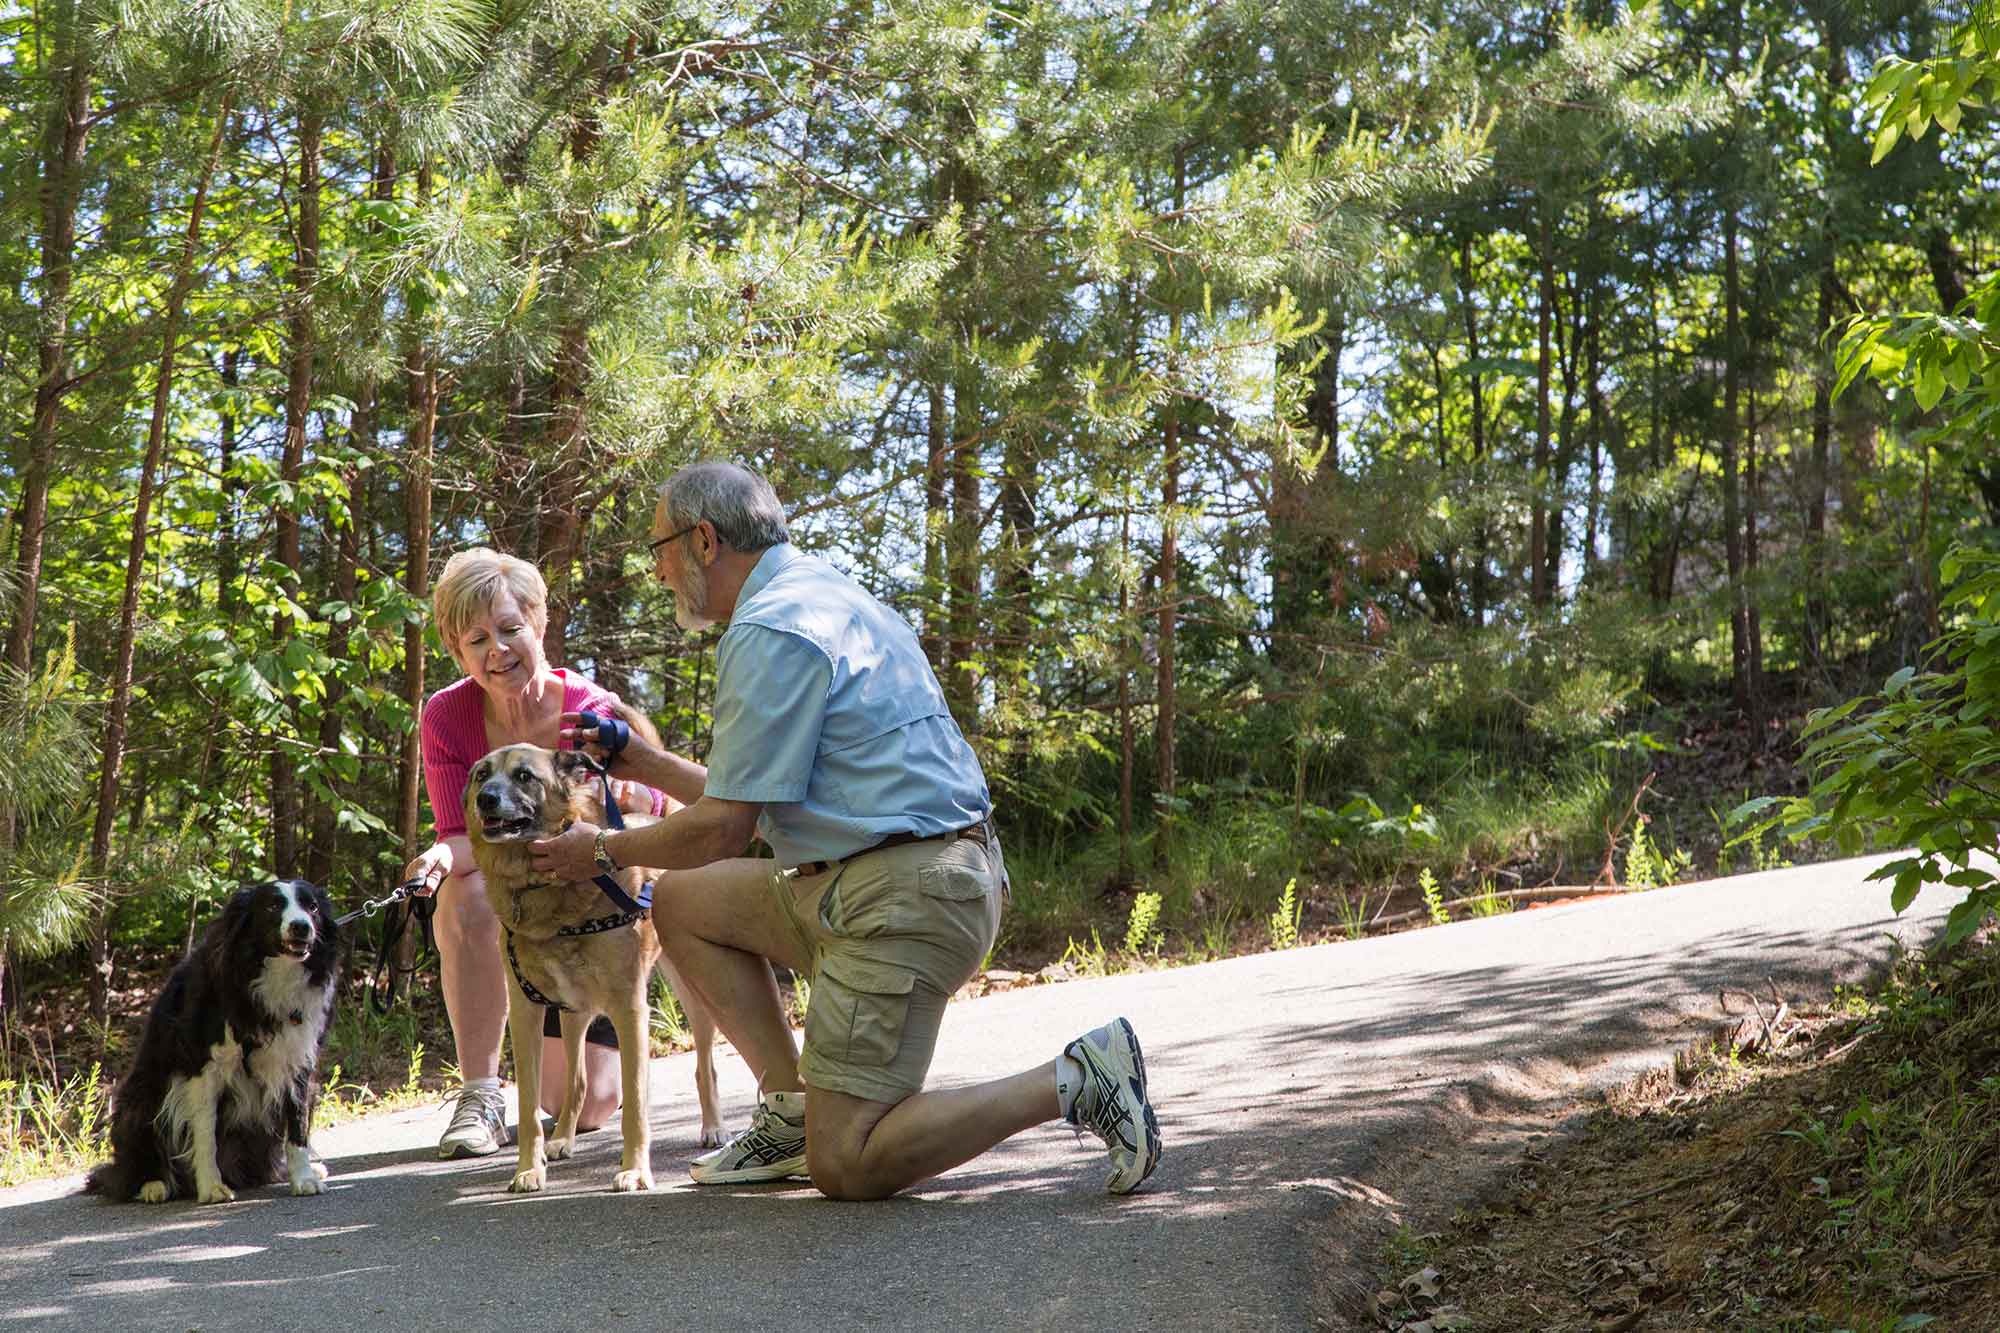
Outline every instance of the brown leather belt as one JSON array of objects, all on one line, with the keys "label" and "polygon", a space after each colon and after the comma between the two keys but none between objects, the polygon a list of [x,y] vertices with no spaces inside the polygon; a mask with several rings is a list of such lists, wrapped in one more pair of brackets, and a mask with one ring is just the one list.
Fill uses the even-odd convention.
[{"label": "brown leather belt", "polygon": [[892,833],[877,843],[835,859],[809,862],[793,867],[790,872],[797,877],[816,876],[863,855],[873,852],[915,843],[962,838],[973,841],[983,846],[991,846],[990,817],[964,828],[926,835],[908,831]]}]

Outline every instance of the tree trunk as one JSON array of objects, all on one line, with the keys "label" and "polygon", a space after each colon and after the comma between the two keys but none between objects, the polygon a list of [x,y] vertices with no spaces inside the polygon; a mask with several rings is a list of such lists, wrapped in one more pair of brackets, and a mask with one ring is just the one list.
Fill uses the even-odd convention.
[{"label": "tree trunk", "polygon": [[[92,45],[79,30],[82,21],[74,0],[57,0],[57,12],[51,16],[60,88],[44,126],[41,192],[41,285],[39,319],[39,367],[20,500],[17,506],[16,606],[6,651],[6,662],[25,673],[32,665],[50,484],[53,476],[61,405],[70,381],[70,331],[77,211],[88,122]],[[11,846],[11,813],[6,832]]]},{"label": "tree trunk", "polygon": [[[339,533],[330,584],[336,599],[351,606],[357,595],[362,523],[372,524],[372,498],[377,474],[372,468],[359,479],[350,468],[345,477],[351,499],[342,526],[338,503],[328,503],[327,526]],[[348,662],[352,617],[334,620],[328,631],[327,654],[336,665],[336,673],[328,682],[318,733],[318,751],[324,757],[338,752],[344,728],[342,706],[348,687],[343,673]],[[333,868],[337,864],[338,822],[335,802],[319,801],[305,877],[322,886],[331,887]],[[376,450],[380,387],[372,370],[356,388],[355,408],[350,421],[351,443],[360,457],[372,457]],[[394,198],[394,150],[385,144],[376,151],[370,195],[379,202]],[[374,307],[380,309],[385,293],[378,289],[372,293]],[[371,342],[379,336],[379,325],[368,331]],[[369,223],[369,232],[380,233],[380,223]],[[357,479],[362,483],[359,495],[354,491]]]},{"label": "tree trunk", "polygon": [[1721,434],[1720,455],[1725,552],[1731,628],[1731,692],[1734,705],[1747,715],[1750,710],[1748,595],[1745,582],[1739,442],[1742,417],[1739,405],[1744,353],[1741,331],[1739,223],[1732,198],[1725,217],[1725,410]]},{"label": "tree trunk", "polygon": [[[1182,462],[1178,400],[1170,392],[1164,405],[1161,541],[1158,582],[1159,605],[1156,689],[1156,795],[1158,815],[1153,864],[1162,871],[1171,864],[1174,838],[1173,800],[1177,789],[1177,717],[1176,674],[1178,571],[1178,513]],[[1174,206],[1177,211],[1185,206],[1185,147],[1176,147],[1174,162]],[[1183,318],[1176,303],[1169,316],[1169,344],[1178,347]]]},{"label": "tree trunk", "polygon": [[[1458,270],[1458,282],[1468,361],[1476,363],[1481,355],[1472,250],[1473,238],[1469,233],[1461,243]],[[1482,374],[1475,370],[1470,375],[1470,418],[1471,456],[1474,494],[1483,496],[1486,491],[1486,465],[1485,412]],[[1490,530],[1484,509],[1478,514],[1475,544],[1476,563],[1472,578],[1473,624],[1477,627],[1485,625],[1489,603]]]},{"label": "tree trunk", "polygon": [[978,730],[978,673],[973,669],[976,653],[976,631],[980,615],[980,492],[977,472],[981,418],[974,371],[967,366],[955,378],[953,401],[953,442],[951,460],[952,512],[947,560],[950,576],[950,615],[951,633],[944,684],[947,701],[961,729],[970,735]]},{"label": "tree trunk", "polygon": [[[403,584],[410,602],[420,607],[428,603],[432,515],[431,492],[432,453],[438,406],[438,372],[436,359],[420,323],[412,319],[404,368],[409,410],[403,461],[406,559]],[[403,695],[413,722],[403,738],[399,776],[398,827],[404,858],[414,857],[419,849],[419,795],[423,776],[418,725],[424,701],[426,652],[422,622],[405,622]],[[420,202],[428,197],[432,172],[427,159],[418,168],[417,187]]]},{"label": "tree trunk", "polygon": [[[133,511],[90,850],[93,876],[109,884],[108,867],[130,716],[139,601],[150,534],[150,513],[164,448],[183,311],[194,283],[196,252],[207,198],[228,122],[229,106],[227,93],[218,109],[208,154],[192,200],[173,282],[162,315],[162,340],[146,443]],[[89,1003],[94,1022],[106,1023],[112,963],[109,928],[113,899],[108,895],[95,910],[90,947]]]},{"label": "tree trunk", "polygon": [[[1119,593],[1120,637],[1118,700],[1120,724],[1119,843],[1119,882],[1121,887],[1133,883],[1133,859],[1131,853],[1135,777],[1136,745],[1132,695],[1132,676],[1137,653],[1131,616],[1130,582],[1121,578]],[[1120,552],[1122,569],[1129,569],[1131,536],[1131,499],[1129,489],[1123,497]]]},{"label": "tree trunk", "polygon": [[[293,303],[289,321],[290,347],[280,479],[295,489],[302,478],[316,354],[313,304],[319,264],[320,188],[322,118],[315,110],[302,114],[299,129],[299,197],[297,202]],[[271,855],[274,874],[286,878],[297,873],[299,857],[296,756],[287,752],[280,736],[274,736],[270,759],[271,789]],[[276,508],[275,558],[286,570],[284,593],[295,602],[301,591],[301,532],[296,488],[291,498]],[[281,658],[292,635],[291,615],[282,609],[273,616],[274,649]],[[298,730],[297,702],[287,702],[290,732]]]},{"label": "tree trunk", "polygon": [[[586,401],[591,372],[589,354],[590,304],[584,297],[581,261],[595,243],[595,211],[575,208],[564,246],[563,266],[571,290],[571,307],[560,330],[551,379],[552,447],[541,495],[538,529],[538,560],[548,587],[547,623],[544,635],[544,652],[551,666],[565,665],[570,621],[576,600],[574,582],[588,516],[585,512],[585,451],[590,447]],[[577,118],[567,145],[571,167],[580,173],[594,156],[603,131],[594,105]],[[604,96],[610,74],[609,49],[600,43],[593,55],[592,98]]]},{"label": "tree trunk", "polygon": [[1547,535],[1550,477],[1551,417],[1551,340],[1554,294],[1551,230],[1545,207],[1538,209],[1538,253],[1539,275],[1537,313],[1537,423],[1531,470],[1531,502],[1529,568],[1531,603],[1540,608],[1551,601],[1552,590],[1546,579]]},{"label": "tree trunk", "polygon": [[1033,451],[1020,432],[1010,432],[1004,447],[998,503],[1002,532],[996,579],[1001,636],[1010,647],[1005,655],[1010,678],[1026,674],[1025,662],[1031,655],[1030,639],[1034,626],[1033,601],[1035,586],[1035,571],[1031,552],[1034,539],[1038,470]]},{"label": "tree trunk", "polygon": [[[317,749],[322,758],[338,753],[343,731],[342,705],[349,688],[340,672],[346,668],[351,640],[351,618],[340,618],[328,626],[327,655],[337,666],[328,682],[318,728]],[[357,495],[342,524],[337,502],[329,502],[325,521],[339,531],[332,581],[333,598],[352,607],[358,590],[359,527],[370,507]],[[339,834],[335,801],[316,798],[305,877],[320,886],[330,886]],[[360,390],[352,420],[352,432],[356,446],[365,453],[372,451],[375,431],[376,387],[371,381]],[[353,494],[360,479],[350,467],[343,476]],[[365,484],[372,489],[373,471],[369,472]]]},{"label": "tree trunk", "polygon": [[1344,549],[1337,529],[1340,440],[1338,400],[1347,321],[1337,308],[1328,310],[1327,323],[1306,354],[1319,353],[1304,407],[1304,424],[1311,430],[1321,457],[1309,477],[1289,457],[1275,460],[1269,516],[1271,532],[1273,657],[1290,665],[1299,656],[1292,637],[1308,632],[1316,595],[1324,589],[1330,606],[1339,603]]},{"label": "tree trunk", "polygon": [[1590,583],[1597,573],[1599,532],[1604,520],[1603,476],[1605,431],[1608,419],[1603,398],[1601,355],[1602,283],[1600,275],[1593,270],[1590,280],[1586,310],[1584,370],[1584,388],[1587,406],[1587,431],[1589,447],[1589,487],[1582,544],[1583,580]]},{"label": "tree trunk", "polygon": [[1817,670],[1825,670],[1830,624],[1827,590],[1830,575],[1826,539],[1827,497],[1831,459],[1833,356],[1833,330],[1838,287],[1838,236],[1833,219],[1831,183],[1840,167],[1834,147],[1843,141],[1844,126],[1839,91],[1848,83],[1846,56],[1831,16],[1825,16],[1820,25],[1821,46],[1826,62],[1820,112],[1827,194],[1821,201],[1809,461],[1803,480],[1806,488],[1806,589],[1803,608],[1803,653],[1807,663]]},{"label": "tree trunk", "polygon": [[928,405],[927,428],[927,453],[924,477],[924,558],[925,620],[924,649],[935,673],[943,679],[948,677],[947,548],[946,533],[949,511],[946,480],[950,461],[946,387],[934,379],[926,385]]}]

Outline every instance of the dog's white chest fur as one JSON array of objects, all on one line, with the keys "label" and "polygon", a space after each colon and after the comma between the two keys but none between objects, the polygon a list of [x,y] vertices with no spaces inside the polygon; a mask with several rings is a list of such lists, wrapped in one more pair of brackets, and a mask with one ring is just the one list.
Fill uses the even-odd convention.
[{"label": "dog's white chest fur", "polygon": [[304,965],[279,956],[267,959],[250,990],[257,1005],[280,1024],[275,1034],[249,1057],[249,1072],[258,1084],[275,1089],[315,1060],[326,1014],[324,993],[312,984]]}]

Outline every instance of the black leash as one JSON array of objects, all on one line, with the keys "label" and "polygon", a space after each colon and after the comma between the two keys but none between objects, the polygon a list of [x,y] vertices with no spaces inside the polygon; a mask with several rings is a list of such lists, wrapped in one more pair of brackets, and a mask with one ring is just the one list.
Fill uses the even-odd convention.
[{"label": "black leash", "polygon": [[[405,882],[383,897],[365,902],[362,907],[336,919],[336,925],[343,926],[358,918],[382,915],[383,921],[377,944],[376,961],[369,980],[370,1005],[379,1013],[387,1013],[395,1004],[401,975],[393,964],[396,946],[413,919],[417,923],[427,952],[435,954],[436,948],[432,925],[435,897],[420,896],[425,882],[419,879]],[[409,972],[421,970],[421,959]]]}]

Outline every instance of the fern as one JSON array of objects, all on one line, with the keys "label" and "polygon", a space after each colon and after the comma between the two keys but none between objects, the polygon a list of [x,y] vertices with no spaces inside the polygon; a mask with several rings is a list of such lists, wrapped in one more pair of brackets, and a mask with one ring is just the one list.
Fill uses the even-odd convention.
[{"label": "fern", "polygon": [[1289,949],[1298,943],[1303,907],[1296,894],[1296,878],[1288,879],[1283,889],[1276,909],[1268,919],[1270,939],[1273,949]]},{"label": "fern", "polygon": [[1449,923],[1451,918],[1443,900],[1442,890],[1430,869],[1426,867],[1419,872],[1419,885],[1426,909],[1433,924],[1441,925]]}]

